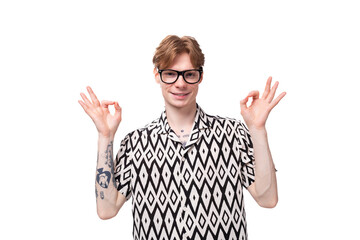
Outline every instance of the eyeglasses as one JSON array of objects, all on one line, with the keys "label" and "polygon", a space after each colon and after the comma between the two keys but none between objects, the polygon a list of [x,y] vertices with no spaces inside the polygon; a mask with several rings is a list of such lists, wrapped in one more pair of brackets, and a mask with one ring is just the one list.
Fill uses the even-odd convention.
[{"label": "eyeglasses", "polygon": [[181,75],[186,83],[190,84],[194,84],[199,82],[201,78],[201,75],[203,71],[202,67],[199,68],[201,69],[193,69],[182,71],[178,71],[170,69],[166,69],[162,70],[158,69],[160,76],[161,81],[167,84],[171,84],[176,82],[178,79],[180,75]]}]

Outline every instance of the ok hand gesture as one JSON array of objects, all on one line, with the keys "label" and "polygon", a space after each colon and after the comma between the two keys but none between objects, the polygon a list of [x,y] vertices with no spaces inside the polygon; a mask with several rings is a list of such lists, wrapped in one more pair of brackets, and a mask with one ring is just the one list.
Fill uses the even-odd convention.
[{"label": "ok hand gesture", "polygon": [[[259,91],[251,91],[245,99],[241,100],[240,104],[241,110],[241,114],[246,124],[249,128],[253,128],[260,129],[265,128],[265,124],[267,119],[270,112],[279,102],[286,94],[286,92],[282,92],[275,100],[273,100],[277,88],[279,83],[277,81],[270,90],[271,85],[272,77],[269,77],[267,81],[265,89],[263,94],[261,98],[259,98]],[[250,96],[253,100],[249,107],[247,107],[247,103]]]},{"label": "ok hand gesture", "polygon": [[[108,101],[104,100],[100,103],[90,86],[88,86],[87,89],[88,92],[92,101],[89,100],[84,93],[80,93],[81,97],[82,97],[83,101],[79,100],[79,104],[83,107],[84,110],[90,117],[95,124],[99,134],[107,137],[114,136],[121,121],[121,112],[122,110],[118,103],[114,101]],[[114,105],[115,109],[115,114],[111,115],[108,109],[109,105]]]}]

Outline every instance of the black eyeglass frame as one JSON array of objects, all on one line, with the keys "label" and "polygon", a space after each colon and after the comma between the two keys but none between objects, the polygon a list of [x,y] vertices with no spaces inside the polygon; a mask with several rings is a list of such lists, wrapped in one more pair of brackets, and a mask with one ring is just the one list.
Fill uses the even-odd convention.
[{"label": "black eyeglass frame", "polygon": [[[180,75],[181,75],[186,83],[191,84],[195,84],[199,82],[201,78],[203,72],[203,68],[201,67],[198,69],[191,69],[183,71],[178,71],[171,69],[161,69],[163,70],[158,69],[158,73],[160,74],[160,78],[162,82],[167,84],[171,84],[175,83],[178,79]],[[162,72],[167,70],[169,71],[173,71],[177,73],[177,78],[172,82],[167,82],[163,81],[162,76]],[[199,78],[196,82],[189,82],[185,80],[184,74],[190,71],[198,71],[200,73]]]}]

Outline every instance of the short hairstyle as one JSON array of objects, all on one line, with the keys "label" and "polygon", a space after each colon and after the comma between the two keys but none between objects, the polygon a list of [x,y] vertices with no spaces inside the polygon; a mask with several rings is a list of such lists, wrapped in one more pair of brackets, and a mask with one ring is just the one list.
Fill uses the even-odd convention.
[{"label": "short hairstyle", "polygon": [[163,39],[160,44],[156,49],[155,53],[153,57],[153,63],[157,68],[161,69],[165,69],[171,66],[176,56],[183,53],[189,53],[191,62],[194,68],[201,68],[204,64],[205,58],[199,45],[195,38],[188,36],[179,37],[175,35],[169,35]]}]

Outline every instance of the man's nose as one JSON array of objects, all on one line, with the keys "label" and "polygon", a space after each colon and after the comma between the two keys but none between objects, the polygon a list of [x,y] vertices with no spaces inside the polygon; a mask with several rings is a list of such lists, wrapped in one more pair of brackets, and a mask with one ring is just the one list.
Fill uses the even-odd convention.
[{"label": "man's nose", "polygon": [[175,81],[175,86],[178,87],[183,87],[187,85],[187,84],[184,79],[182,75],[179,75],[179,76],[176,82]]}]

